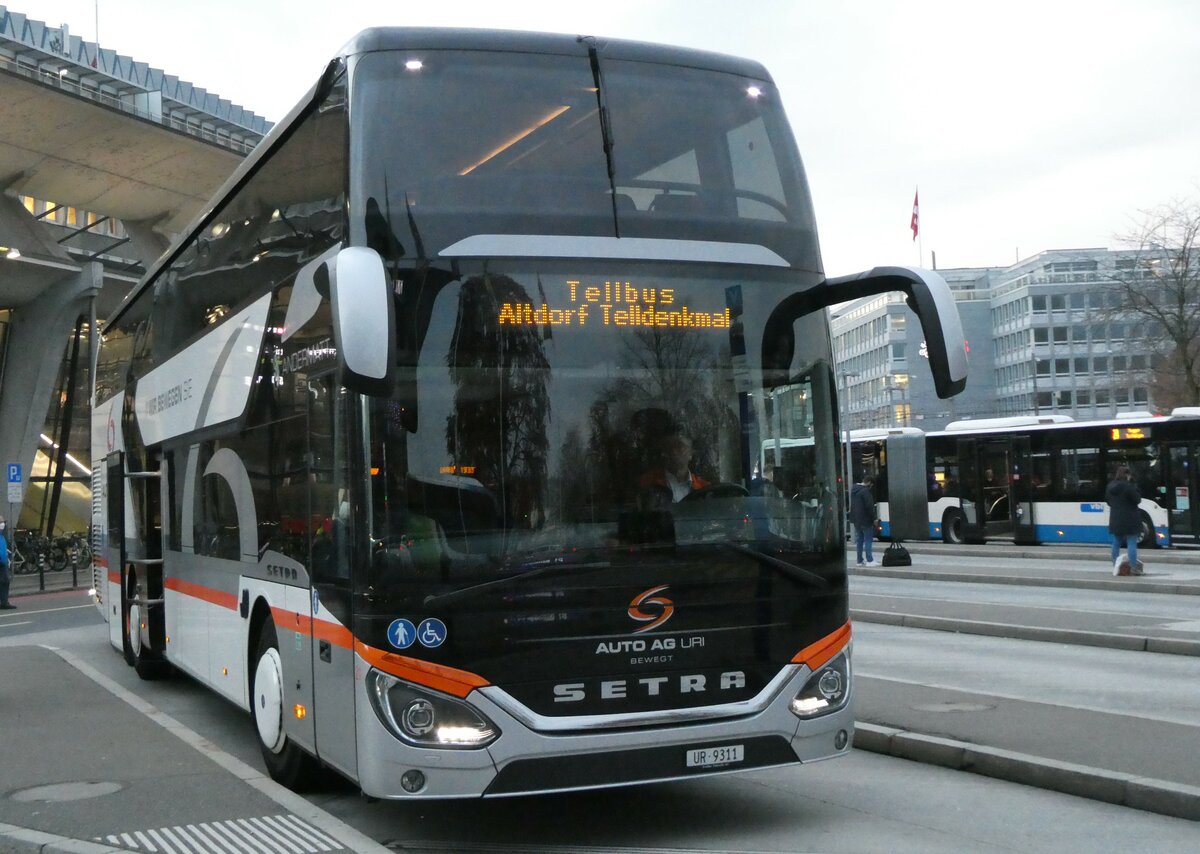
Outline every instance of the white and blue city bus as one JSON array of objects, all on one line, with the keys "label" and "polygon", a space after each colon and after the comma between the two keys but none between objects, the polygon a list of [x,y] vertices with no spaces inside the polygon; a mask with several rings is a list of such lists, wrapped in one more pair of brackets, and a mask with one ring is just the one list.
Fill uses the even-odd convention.
[{"label": "white and blue city bus", "polygon": [[[901,289],[924,320],[940,394],[957,393],[967,374],[960,327],[947,286],[936,274],[893,267],[833,280],[823,276],[809,191],[776,88],[760,64],[725,56],[630,42],[506,32],[377,28],[356,36],[105,324],[94,398],[95,524],[102,537],[97,595],[112,643],[146,679],[181,670],[251,713],[270,775],[296,788],[330,767],[378,798],[494,796],[648,782],[819,760],[845,753],[852,732],[850,634],[842,528],[806,524],[839,502],[841,476],[827,305],[873,293]],[[782,427],[773,414],[783,398],[807,401],[786,438],[810,438],[809,471],[777,472],[795,483],[814,476],[831,487],[818,501],[752,491],[757,452]],[[687,437],[694,483],[681,497],[654,487],[666,437]]]},{"label": "white and blue city bus", "polygon": [[[928,535],[921,537],[955,543],[1001,538],[1024,544],[1055,543],[1107,543],[1108,510],[1103,494],[1118,465],[1129,465],[1142,499],[1139,508],[1143,523],[1142,547],[1158,547],[1200,543],[1200,506],[1195,499],[1200,483],[1200,408],[1180,408],[1165,416],[1134,412],[1111,419],[1081,422],[1059,415],[956,421],[941,431],[926,433],[913,428],[851,432],[855,468],[875,474],[886,536],[890,533],[891,493],[904,484],[927,495]],[[897,464],[918,455],[922,464],[898,478]]]}]

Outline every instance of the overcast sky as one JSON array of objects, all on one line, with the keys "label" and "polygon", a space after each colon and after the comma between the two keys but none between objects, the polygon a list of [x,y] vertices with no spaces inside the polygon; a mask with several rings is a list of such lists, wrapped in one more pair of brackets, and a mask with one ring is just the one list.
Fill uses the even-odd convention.
[{"label": "overcast sky", "polygon": [[[1115,245],[1142,211],[1174,198],[1200,196],[1200,4],[1191,0],[1052,0],[981,3],[956,0],[809,2],[802,0],[603,0],[596,2],[408,0],[99,0],[99,43],[189,81],[272,120],[278,120],[314,81],[325,61],[359,29],[377,25],[473,26],[578,33],[672,43],[752,58],[766,64],[782,92],[812,187],[826,270],[833,276],[880,264],[915,264],[919,253],[909,228],[913,190],[920,185],[923,264],[935,250],[938,268],[1007,264],[1045,249]],[[96,0],[3,0],[7,7],[92,41],[96,33]]]}]

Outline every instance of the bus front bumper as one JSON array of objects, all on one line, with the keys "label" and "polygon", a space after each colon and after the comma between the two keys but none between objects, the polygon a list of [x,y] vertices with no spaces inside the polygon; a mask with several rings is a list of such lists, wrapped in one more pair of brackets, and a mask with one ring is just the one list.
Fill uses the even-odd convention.
[{"label": "bus front bumper", "polygon": [[[385,799],[434,799],[506,796],[600,788],[684,779],[823,760],[847,753],[853,734],[853,682],[845,706],[816,718],[801,719],[789,709],[789,703],[813,673],[801,666],[765,708],[749,715],[706,721],[668,724],[636,728],[539,731],[513,715],[483,689],[472,692],[466,700],[499,728],[501,735],[485,749],[438,749],[413,747],[394,736],[379,721],[358,680],[357,724],[358,736],[358,782],[365,795]],[[412,792],[413,780],[419,780],[420,788]]]}]

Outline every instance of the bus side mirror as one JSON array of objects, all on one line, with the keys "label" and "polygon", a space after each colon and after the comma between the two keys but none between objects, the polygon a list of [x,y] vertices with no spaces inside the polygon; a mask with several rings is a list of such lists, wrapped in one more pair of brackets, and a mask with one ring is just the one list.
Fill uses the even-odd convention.
[{"label": "bus side mirror", "polygon": [[936,392],[940,398],[952,397],[965,389],[968,367],[966,348],[960,317],[948,284],[937,272],[917,268],[899,267],[877,267],[865,272],[826,280],[812,288],[786,297],[773,311],[764,330],[764,367],[772,360],[766,350],[769,344],[788,334],[797,318],[832,305],[892,291],[901,291],[907,295],[907,304],[917,315],[923,330]]},{"label": "bus side mirror", "polygon": [[395,358],[395,323],[391,283],[379,254],[371,249],[363,247],[342,248],[328,266],[334,337],[343,384],[351,390],[369,394],[387,394],[391,391]]}]

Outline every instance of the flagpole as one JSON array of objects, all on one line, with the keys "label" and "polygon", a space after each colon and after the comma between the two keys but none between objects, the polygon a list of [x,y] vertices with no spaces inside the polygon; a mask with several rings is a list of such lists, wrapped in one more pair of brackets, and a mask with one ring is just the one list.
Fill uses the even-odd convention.
[{"label": "flagpole", "polygon": [[[918,239],[918,267],[923,267],[923,238],[921,234],[920,224],[918,219],[918,231],[917,235]],[[915,198],[919,197],[919,185],[916,189]]]},{"label": "flagpole", "polygon": [[918,245],[918,260],[917,267],[922,267],[923,250],[923,246],[920,234],[919,209],[919,186],[914,189],[914,196],[910,226],[913,233],[913,239]]}]

